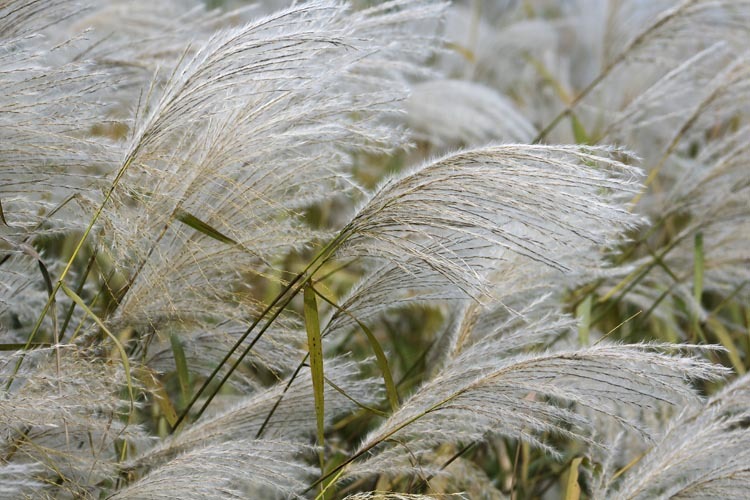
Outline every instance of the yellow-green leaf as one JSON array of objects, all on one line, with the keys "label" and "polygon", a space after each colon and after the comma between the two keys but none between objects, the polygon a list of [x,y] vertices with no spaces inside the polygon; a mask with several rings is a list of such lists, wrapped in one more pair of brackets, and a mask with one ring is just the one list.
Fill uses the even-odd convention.
[{"label": "yellow-green leaf", "polygon": [[326,493],[329,488],[336,483],[345,470],[345,468],[341,468],[336,475],[329,479],[321,483],[321,490],[319,494],[315,498],[315,500],[321,500],[327,497]]},{"label": "yellow-green leaf", "polygon": [[309,285],[304,288],[304,315],[308,341],[308,346],[316,415],[318,447],[320,447],[319,456],[321,471],[324,473],[324,379],[322,345],[316,295],[312,287]]},{"label": "yellow-green leaf", "polygon": [[175,362],[176,370],[183,400],[186,405],[190,398],[190,390],[188,364],[187,363],[185,353],[181,341],[175,332],[170,334],[170,341]]},{"label": "yellow-green leaf", "polygon": [[579,326],[578,328],[580,345],[585,346],[589,345],[589,337],[591,321],[592,299],[592,295],[590,294],[576,307],[576,315],[579,321]]},{"label": "yellow-green leaf", "polygon": [[237,242],[219,231],[197,217],[184,210],[178,208],[175,212],[175,218],[193,229],[221,242],[232,245],[238,244]]},{"label": "yellow-green leaf", "polygon": [[564,496],[564,500],[579,500],[581,493],[581,489],[578,481],[579,473],[578,469],[583,460],[583,457],[578,457],[572,460],[567,477]]},{"label": "yellow-green leaf", "polygon": [[694,298],[697,305],[700,305],[702,300],[704,269],[704,261],[703,236],[701,232],[695,234],[694,247],[694,277],[693,288]]},{"label": "yellow-green leaf", "polygon": [[718,319],[712,317],[708,319],[708,324],[723,347],[727,349],[727,354],[732,365],[739,375],[744,375],[746,371],[740,352],[730,333]]},{"label": "yellow-green leaf", "polygon": [[469,62],[474,63],[476,60],[476,56],[474,52],[470,49],[460,44],[452,42],[445,42],[444,47],[448,49],[456,52],[465,58]]},{"label": "yellow-green leaf", "polygon": [[63,283],[59,283],[64,292],[90,316],[114,343],[120,355],[125,374],[128,391],[130,399],[131,412],[134,408],[134,394],[130,366],[127,354],[121,343],[115,335],[111,333],[98,316],[91,311],[81,297]]},{"label": "yellow-green leaf", "polygon": [[[701,325],[700,310],[702,302],[704,271],[704,260],[703,237],[702,232],[696,232],[694,239],[694,265],[693,288],[693,296],[695,303],[695,311],[693,314],[693,328],[698,337],[706,344],[707,341]],[[697,341],[696,337],[693,341]]]},{"label": "yellow-green leaf", "polygon": [[574,137],[577,144],[581,144],[586,145],[591,143],[590,137],[585,128],[576,115],[576,114],[571,111],[570,114],[571,124]]},{"label": "yellow-green leaf", "polygon": [[348,311],[342,308],[333,301],[326,297],[314,288],[313,289],[318,295],[342,313],[345,314],[354,320],[365,334],[375,355],[378,366],[382,374],[387,394],[391,408],[394,412],[398,408],[399,404],[399,398],[396,386],[390,370],[387,358],[379,342],[371,330],[363,323]]},{"label": "yellow-green leaf", "polygon": [[166,419],[170,426],[174,426],[177,419],[177,414],[170,400],[165,387],[151,371],[144,368],[136,370],[136,376],[153,395],[163,415]]},{"label": "yellow-green leaf", "polygon": [[399,397],[397,392],[396,385],[394,381],[384,352],[378,341],[370,329],[358,320],[356,321],[367,337],[373,351],[376,357],[376,361],[383,376],[387,394],[391,408],[394,412],[398,408],[399,404]]}]

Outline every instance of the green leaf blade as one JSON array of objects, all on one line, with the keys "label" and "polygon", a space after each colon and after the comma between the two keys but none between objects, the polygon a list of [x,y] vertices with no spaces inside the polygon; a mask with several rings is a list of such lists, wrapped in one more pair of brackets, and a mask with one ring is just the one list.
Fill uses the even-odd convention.
[{"label": "green leaf blade", "polygon": [[129,360],[126,352],[122,344],[116,336],[105,326],[103,322],[86,304],[81,297],[63,283],[59,282],[62,289],[75,303],[79,305],[86,314],[90,316],[113,342],[120,355],[124,370],[130,399],[131,413],[134,409],[134,405],[135,401],[133,385]]},{"label": "green leaf blade", "polygon": [[382,374],[387,394],[392,411],[395,411],[400,405],[400,400],[395,382],[392,375],[386,355],[375,335],[366,325],[348,311],[344,309],[332,300],[326,297],[317,290],[313,288],[314,292],[339,311],[353,319],[365,334],[375,355],[378,366]]},{"label": "green leaf blade", "polygon": [[325,425],[324,416],[324,379],[322,345],[319,317],[315,292],[311,286],[306,286],[304,290],[304,316],[308,342],[308,348],[310,356],[310,366],[312,378],[316,416],[317,440],[320,447],[319,456],[321,468],[321,472],[324,472],[324,429]]},{"label": "green leaf blade", "polygon": [[236,246],[237,242],[231,238],[225,235],[204,221],[184,210],[178,208],[175,212],[175,218],[179,221],[201,233],[223,243]]},{"label": "green leaf blade", "polygon": [[188,366],[185,353],[181,342],[177,334],[173,332],[170,335],[170,342],[175,362],[176,370],[182,397],[185,404],[190,400],[190,386]]}]

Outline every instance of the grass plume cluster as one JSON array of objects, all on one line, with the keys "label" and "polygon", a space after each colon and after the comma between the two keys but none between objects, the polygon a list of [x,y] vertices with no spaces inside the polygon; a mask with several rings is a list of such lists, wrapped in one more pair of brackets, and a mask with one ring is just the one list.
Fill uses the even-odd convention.
[{"label": "grass plume cluster", "polygon": [[738,498],[750,489],[750,377],[750,204],[749,91],[750,2],[743,0],[597,0],[455,1],[429,0],[269,2],[246,6],[141,1],[8,0],[0,3],[0,498],[569,498]]}]

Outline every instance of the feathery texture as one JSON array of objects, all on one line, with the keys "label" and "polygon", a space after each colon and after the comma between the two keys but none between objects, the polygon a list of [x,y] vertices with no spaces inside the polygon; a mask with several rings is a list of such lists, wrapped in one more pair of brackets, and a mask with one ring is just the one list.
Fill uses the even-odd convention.
[{"label": "feathery texture", "polygon": [[[32,233],[56,232],[81,227],[80,209],[90,207],[86,200],[98,200],[103,183],[99,173],[109,165],[105,149],[97,140],[86,136],[86,128],[94,124],[103,108],[99,102],[109,76],[83,61],[71,61],[64,53],[72,49],[65,44],[54,44],[42,34],[46,29],[76,14],[78,8],[74,2],[45,2],[42,8],[37,1],[15,1],[0,6],[0,198],[5,219],[2,230],[20,241]],[[83,197],[71,201],[70,196]],[[52,214],[62,207],[62,213]]]},{"label": "feathery texture", "polygon": [[708,400],[705,405],[696,410],[684,412],[680,417],[674,420],[667,431],[624,477],[620,483],[597,493],[603,498],[633,499],[658,498],[702,499],[715,498],[740,498],[746,494],[750,473],[750,450],[748,433],[746,428],[750,405],[749,377],[745,376],[738,379]]},{"label": "feathery texture", "polygon": [[[402,264],[406,256],[440,273],[449,281],[471,296],[478,297],[486,290],[486,273],[493,268],[487,262],[501,261],[504,250],[564,272],[576,272],[577,263],[561,261],[556,258],[568,248],[580,245],[605,246],[615,243],[609,238],[615,229],[631,227],[639,221],[619,203],[638,187],[639,171],[616,160],[618,152],[603,148],[507,145],[488,147],[452,154],[390,179],[377,189],[344,230],[351,234],[337,254],[341,257],[366,256],[390,259]],[[441,248],[440,254],[425,251],[433,243]]]},{"label": "feathery texture", "polygon": [[[152,448],[134,461],[134,468],[163,461],[165,457],[188,451],[206,443],[219,444],[233,440],[237,436],[256,436],[263,430],[262,437],[271,439],[292,440],[311,436],[315,428],[315,413],[312,386],[309,370],[305,369],[287,390],[288,381],[284,381],[264,391],[235,403],[220,413],[204,419],[177,435]],[[326,369],[332,382],[346,393],[347,398],[329,385],[325,389],[326,423],[332,422],[335,416],[341,415],[355,407],[351,399],[365,405],[375,405],[383,393],[377,381],[372,379],[358,379],[358,369],[354,363],[343,360],[329,359],[326,363]],[[266,422],[267,417],[273,409],[273,416]]]},{"label": "feathery texture", "polygon": [[490,88],[477,83],[458,80],[434,80],[415,85],[406,106],[408,115],[407,121],[416,139],[428,142],[438,147],[450,147],[480,145],[491,142],[528,143],[536,134],[536,130],[518,110],[513,102]]},{"label": "feathery texture", "polygon": [[426,384],[360,446],[360,452],[368,451],[387,439],[406,440],[409,452],[399,447],[389,448],[356,465],[350,473],[357,475],[379,472],[402,473],[408,466],[408,456],[418,456],[441,442],[468,443],[481,439],[489,432],[529,441],[554,453],[540,438],[546,433],[589,440],[592,423],[575,411],[576,406],[604,414],[650,437],[647,429],[638,429],[638,422],[628,422],[619,417],[619,408],[631,406],[642,411],[655,411],[659,404],[666,403],[680,407],[686,404],[698,405],[700,400],[685,382],[687,377],[715,378],[726,373],[711,364],[696,359],[676,358],[660,353],[658,346],[596,346],[581,350],[510,356],[498,361],[498,352],[489,345],[476,344],[455,358],[432,380]]},{"label": "feathery texture", "polygon": [[[259,274],[274,256],[305,245],[317,236],[297,220],[299,210],[321,199],[322,193],[346,188],[347,148],[389,149],[404,142],[400,131],[378,120],[395,110],[406,93],[401,73],[426,52],[406,48],[405,23],[440,12],[440,4],[398,2],[389,7],[350,13],[343,3],[316,0],[214,35],[197,53],[180,64],[162,91],[151,99],[153,108],[136,126],[123,164],[129,166],[123,184],[128,193],[107,210],[107,225],[113,229],[113,254],[120,265],[131,261],[130,288],[117,314],[125,322],[138,318],[156,326],[172,318],[180,318],[198,302],[223,303],[233,295],[223,284],[242,281],[241,273]],[[189,213],[227,237],[222,242],[177,221]],[[232,313],[216,310],[219,317]]]},{"label": "feathery texture", "polygon": [[[720,389],[727,359],[740,374],[747,370],[748,224],[748,0],[552,0],[491,2],[426,0],[282,2],[225,10],[239,2],[10,0],[0,4],[0,496],[52,498],[308,498],[324,492],[329,498],[451,498],[549,497],[581,487],[596,497],[738,497],[748,489],[746,376]],[[313,391],[306,330],[322,332],[324,396]],[[681,344],[680,337],[719,342],[727,349]],[[311,291],[321,296],[312,315]],[[630,334],[643,342],[622,344]]]},{"label": "feathery texture", "polygon": [[[29,354],[22,370],[15,375],[11,388],[0,396],[0,420],[4,423],[0,440],[0,452],[6,461],[18,466],[15,482],[43,482],[46,490],[58,481],[60,491],[66,491],[72,496],[86,494],[95,485],[116,475],[119,460],[114,443],[124,441],[136,446],[145,446],[150,440],[138,426],[127,426],[121,419],[128,414],[129,402],[121,399],[116,393],[124,384],[124,375],[117,365],[96,360],[92,353],[81,352],[73,347],[60,346],[54,349],[45,349]],[[0,359],[0,382],[5,386],[12,376],[17,356]],[[101,484],[95,490],[103,491]]]},{"label": "feathery texture", "polygon": [[313,471],[298,458],[306,449],[298,444],[281,441],[240,438],[232,442],[195,448],[177,457],[110,497],[114,499],[168,499],[178,497],[215,499],[271,498],[288,498],[305,486],[305,480]]}]

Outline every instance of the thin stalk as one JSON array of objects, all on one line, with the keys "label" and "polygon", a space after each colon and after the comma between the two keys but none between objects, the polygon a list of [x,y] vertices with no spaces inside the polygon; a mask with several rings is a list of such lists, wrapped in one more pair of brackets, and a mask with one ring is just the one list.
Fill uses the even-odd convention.
[{"label": "thin stalk", "polygon": [[612,298],[620,289],[624,289],[615,300],[607,304],[604,310],[596,318],[591,321],[591,325],[596,324],[604,318],[610,310],[646,276],[653,268],[657,266],[659,261],[662,261],[664,257],[682,241],[686,236],[675,239],[647,265],[644,265],[629,275],[616,286],[604,297],[599,300],[599,304]]},{"label": "thin stalk", "polygon": [[[80,296],[83,292],[86,281],[92,269],[96,259],[97,253],[96,248],[90,257],[85,270],[81,277],[78,285],[75,290],[75,293]],[[60,329],[60,341],[61,343],[66,331],[77,303],[72,302],[67,312],[66,316]]]},{"label": "thin stalk", "polygon": [[399,380],[396,385],[399,387],[403,385],[410,380],[410,377],[425,360],[430,352],[437,341],[437,337],[432,340],[428,346],[424,349],[420,355],[408,369],[404,373]]},{"label": "thin stalk", "polygon": [[[299,374],[301,370],[305,365],[309,357],[309,353],[306,353],[302,361],[298,365],[288,381],[286,385],[269,412],[266,416],[255,437],[257,439],[261,438],[262,435],[270,420],[275,413],[292,384]],[[320,297],[341,311],[343,311],[340,307],[321,294],[316,291]],[[320,278],[319,281],[331,275],[331,273],[327,273],[324,278]],[[336,269],[341,269],[342,266]],[[325,337],[326,333],[323,334]],[[355,319],[355,321],[360,322]]]},{"label": "thin stalk", "polygon": [[326,297],[311,285],[310,286],[314,293],[320,297],[326,302],[332,306],[339,312],[345,314],[354,320],[366,336],[376,357],[377,363],[382,373],[384,383],[392,411],[396,411],[400,403],[400,399],[395,385],[392,376],[385,353],[371,330],[348,310],[343,308],[330,299]]},{"label": "thin stalk", "polygon": [[266,416],[255,437],[255,439],[260,439],[271,418],[276,411],[281,402],[301,370],[304,367],[309,356],[309,351],[299,364],[292,375],[271,409]]},{"label": "thin stalk", "polygon": [[514,461],[511,478],[510,489],[511,499],[514,500],[517,498],[517,494],[516,490],[517,482],[518,465],[520,461],[521,449],[522,443],[519,438],[516,448],[514,456]]},{"label": "thin stalk", "polygon": [[[200,418],[211,402],[238,367],[260,339],[294,298],[304,287],[311,280],[311,275],[307,275],[299,284],[296,288],[292,290],[280,305],[270,317],[262,328],[256,335],[240,355],[238,359],[234,361],[227,372],[219,382],[218,386],[211,392],[204,403],[196,414],[195,419]],[[212,374],[213,378],[217,374],[221,367],[225,365],[231,356],[236,350],[228,352],[228,353]],[[270,305],[261,317],[253,324],[257,324],[270,310]],[[207,386],[211,379],[207,379],[201,388],[202,391]],[[191,406],[200,394],[200,390],[191,401]],[[251,333],[253,327],[251,326],[245,334]],[[190,407],[189,405],[182,414],[186,414]],[[175,424],[174,430],[180,423],[179,419]],[[243,340],[248,337],[244,334],[241,340]]]},{"label": "thin stalk", "polygon": [[288,295],[284,301],[268,320],[264,326],[252,340],[248,346],[230,368],[210,395],[199,411],[195,418],[199,418],[222,387],[258,341],[284,309],[299,292],[309,281],[314,273],[324,264],[326,259],[343,243],[348,235],[348,227],[345,227],[336,238],[326,245],[301,272],[296,275],[251,324],[226,354],[207,378],[180,415],[174,425],[170,430],[171,435],[186,418],[189,412],[203,393],[217,376],[219,372],[229,361],[231,357],[240,347],[262,320]]},{"label": "thin stalk", "polygon": [[332,476],[336,475],[354,461],[380,444],[386,441],[398,432],[427,415],[439,409],[446,404],[462,395],[468,389],[464,389],[452,394],[443,400],[433,405],[427,409],[408,419],[394,428],[378,439],[372,442],[327,473],[319,478],[305,490],[301,493],[303,495],[312,490]]},{"label": "thin stalk", "polygon": [[82,248],[91,231],[101,215],[106,204],[111,198],[120,181],[133,161],[136,150],[130,154],[123,165],[118,172],[108,190],[104,198],[77,244],[63,271],[57,281],[45,304],[25,345],[24,352],[20,355],[12,373],[8,379],[5,387],[6,391],[9,390],[25,358],[25,352],[32,343],[40,328],[55,298],[57,293],[63,285],[63,282],[70,270],[75,260]]},{"label": "thin stalk", "polygon": [[128,292],[135,282],[138,276],[142,271],[148,261],[161,240],[164,236],[171,225],[176,212],[179,207],[179,203],[162,228],[159,234],[152,244],[148,251],[137,267],[124,286],[118,290],[116,294],[112,293],[116,306],[120,304],[124,296]]},{"label": "thin stalk", "polygon": [[427,410],[413,417],[395,428],[389,432],[382,438],[370,444],[363,449],[353,455],[329,472],[319,478],[305,490],[301,493],[303,495],[312,490],[329,478],[337,474],[347,466],[369,451],[395,434],[407,426],[413,423],[437,408],[443,404],[444,404],[448,401],[444,401],[439,403]]},{"label": "thin stalk", "polygon": [[[694,111],[689,118],[675,135],[655,167],[650,172],[644,184],[647,189],[655,180],[669,158],[679,145],[682,139],[697,121],[710,104],[720,97],[725,88],[719,85]],[[735,67],[733,64],[729,70],[722,73],[715,80],[722,81],[726,75],[734,71]],[[644,190],[635,197],[630,203],[634,205],[638,203],[645,192]]]},{"label": "thin stalk", "polygon": [[[296,275],[251,324],[225,355],[192,398],[171,429],[170,435],[176,430],[185,419],[192,407],[216,376],[221,369],[229,360],[260,322],[305,275],[310,266]],[[260,337],[257,335],[252,341],[250,345],[251,349]],[[223,385],[227,377],[224,377],[221,382],[219,388]],[[213,395],[209,397],[209,402],[213,399]],[[265,331],[268,325],[261,331]],[[230,374],[234,371],[231,369]]]},{"label": "thin stalk", "polygon": [[[443,471],[451,464],[456,460],[468,452],[476,446],[480,441],[473,441],[467,445],[457,452],[441,465],[438,471]],[[418,491],[425,487],[427,487],[429,482],[436,476],[438,472],[434,472],[425,478],[421,479],[420,483],[413,487],[418,490]]]},{"label": "thin stalk", "polygon": [[629,43],[624,50],[603,69],[554,119],[543,128],[533,140],[532,144],[540,143],[557,125],[563,118],[567,117],[582,100],[589,94],[617,67],[626,60],[630,52],[647,40],[650,35],[673,19],[688,5],[696,0],[686,0],[681,4],[661,16],[653,23]]}]

